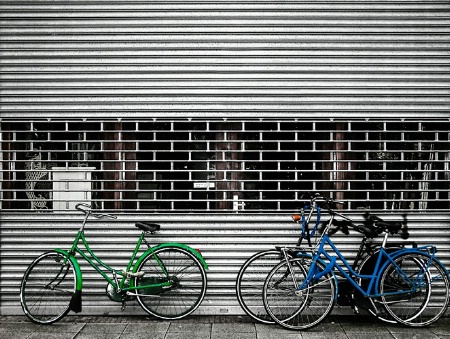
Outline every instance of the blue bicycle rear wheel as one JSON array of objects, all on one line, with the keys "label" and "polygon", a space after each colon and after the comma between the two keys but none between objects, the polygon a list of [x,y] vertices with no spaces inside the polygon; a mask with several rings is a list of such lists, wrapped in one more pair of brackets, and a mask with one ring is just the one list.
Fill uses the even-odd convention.
[{"label": "blue bicycle rear wheel", "polygon": [[397,321],[408,326],[421,327],[430,325],[437,321],[446,311],[450,300],[449,279],[446,269],[435,258],[426,253],[412,252],[408,252],[395,258],[393,263],[388,264],[381,274],[380,285],[381,302],[388,313]]}]

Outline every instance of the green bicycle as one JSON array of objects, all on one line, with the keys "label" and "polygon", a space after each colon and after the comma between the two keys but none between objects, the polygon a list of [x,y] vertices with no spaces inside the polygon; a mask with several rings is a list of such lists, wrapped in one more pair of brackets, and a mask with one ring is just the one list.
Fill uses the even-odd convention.
[{"label": "green bicycle", "polygon": [[[34,260],[27,269],[23,277],[20,289],[20,300],[23,311],[31,321],[42,324],[51,324],[61,319],[70,311],[81,312],[82,307],[81,302],[83,282],[82,272],[75,254],[79,255],[91,265],[107,282],[106,293],[111,300],[122,303],[122,308],[128,300],[136,299],[146,312],[161,319],[179,319],[188,315],[196,310],[204,298],[207,284],[206,273],[208,266],[200,252],[184,244],[169,242],[151,247],[145,238],[161,229],[158,224],[137,222],[136,225],[142,232],[125,270],[112,268],[99,259],[90,248],[84,234],[86,222],[90,216],[100,219],[117,217],[110,215],[93,213],[90,206],[85,204],[78,204],[75,208],[85,214],[83,223],[77,234],[70,250],[57,249],[44,253]],[[138,259],[137,254],[143,242],[149,247]],[[84,246],[84,252],[79,246],[80,241]]]}]

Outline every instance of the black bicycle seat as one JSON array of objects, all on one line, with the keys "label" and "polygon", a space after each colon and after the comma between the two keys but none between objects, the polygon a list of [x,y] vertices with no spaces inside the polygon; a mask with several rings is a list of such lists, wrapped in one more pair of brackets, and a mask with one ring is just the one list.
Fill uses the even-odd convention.
[{"label": "black bicycle seat", "polygon": [[141,222],[137,222],[135,225],[136,227],[145,232],[149,232],[152,233],[160,230],[160,225],[158,224]]},{"label": "black bicycle seat", "polygon": [[399,232],[402,227],[402,224],[399,222],[393,222],[379,221],[375,223],[375,226],[383,229],[393,234],[395,234]]}]

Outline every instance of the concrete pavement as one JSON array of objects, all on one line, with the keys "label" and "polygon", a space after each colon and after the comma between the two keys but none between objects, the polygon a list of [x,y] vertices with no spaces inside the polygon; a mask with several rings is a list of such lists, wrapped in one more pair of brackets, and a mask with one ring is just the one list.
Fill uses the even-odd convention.
[{"label": "concrete pavement", "polygon": [[306,331],[291,331],[284,329],[277,325],[267,325],[253,322],[248,316],[192,316],[178,321],[163,321],[143,316],[110,316],[106,317],[69,315],[56,324],[43,326],[31,323],[25,316],[6,316],[0,317],[0,339],[125,339],[253,339],[378,339],[450,339],[450,318],[443,318],[437,323],[427,328],[413,328],[382,323],[365,316],[331,316],[322,324]]}]

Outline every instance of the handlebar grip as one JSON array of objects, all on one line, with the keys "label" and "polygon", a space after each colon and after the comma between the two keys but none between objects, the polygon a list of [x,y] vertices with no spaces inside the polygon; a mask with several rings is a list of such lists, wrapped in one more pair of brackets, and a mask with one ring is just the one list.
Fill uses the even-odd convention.
[{"label": "handlebar grip", "polygon": [[117,219],[117,216],[112,215],[108,214],[91,214],[96,218],[101,219],[106,218],[113,219]]},{"label": "handlebar grip", "polygon": [[[77,204],[76,204],[75,208],[80,211],[84,213],[88,212],[87,211],[87,210],[91,210],[91,205],[84,203],[79,203]],[[81,208],[81,207],[85,207],[86,208]]]},{"label": "handlebar grip", "polygon": [[[90,212],[91,212],[91,205],[84,203],[79,203],[74,207],[78,210],[86,214]],[[107,218],[112,219],[117,219],[117,216],[112,215],[108,214],[93,214],[93,213],[89,215],[91,215],[96,218],[99,219]]]}]

